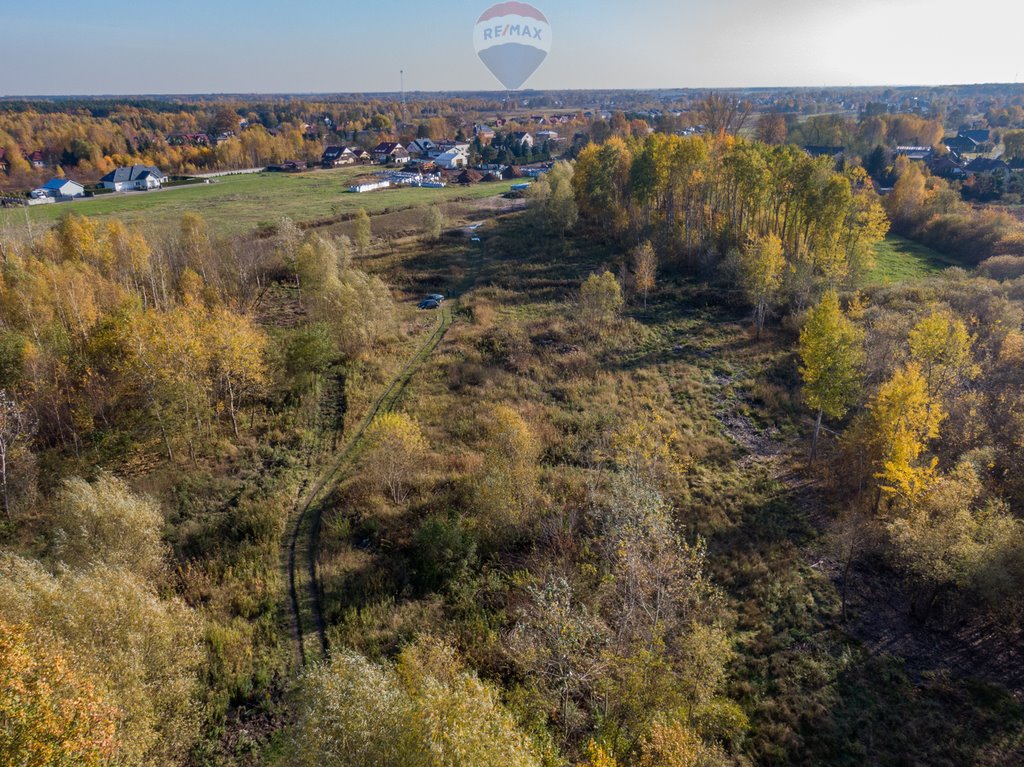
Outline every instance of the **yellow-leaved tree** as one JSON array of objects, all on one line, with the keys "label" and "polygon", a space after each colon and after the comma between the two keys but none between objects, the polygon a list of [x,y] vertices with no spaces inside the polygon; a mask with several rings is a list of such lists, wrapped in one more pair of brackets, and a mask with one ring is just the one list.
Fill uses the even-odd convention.
[{"label": "yellow-leaved tree", "polygon": [[971,351],[973,340],[964,321],[948,309],[935,307],[912,328],[909,335],[909,342],[912,358],[920,365],[930,398],[939,399],[958,383],[976,376],[979,369],[973,364]]},{"label": "yellow-leaved tree", "polygon": [[329,663],[307,671],[301,683],[300,711],[293,738],[298,763],[338,767],[379,767],[384,764],[405,767],[505,766],[538,767],[541,762],[536,749],[502,704],[498,691],[464,668],[451,647],[430,638],[422,638],[402,651],[396,664],[377,664],[351,652],[338,652]]},{"label": "yellow-leaved tree", "polygon": [[239,406],[258,395],[267,382],[265,356],[267,337],[251,318],[233,312],[227,309],[217,309],[211,313],[207,330],[210,335],[212,374],[217,390],[217,402],[226,404],[235,438],[240,437],[237,414]]},{"label": "yellow-leaved tree", "polygon": [[607,325],[616,319],[624,304],[621,288],[615,276],[607,271],[599,275],[594,273],[586,279],[580,288],[580,299],[581,319],[590,327]]},{"label": "yellow-leaved tree", "polygon": [[890,497],[898,499],[912,506],[928,488],[934,479],[937,460],[922,460],[929,442],[939,437],[939,428],[945,417],[942,407],[929,396],[926,378],[917,362],[911,362],[895,372],[890,380],[884,383],[869,406],[874,431],[879,469],[876,476],[880,481],[881,491]]},{"label": "yellow-leaved tree", "polygon": [[516,525],[529,518],[537,496],[540,445],[532,430],[519,413],[508,406],[500,405],[494,408],[485,421],[486,436],[484,462],[474,484],[476,506],[483,526],[493,530],[503,530]]},{"label": "yellow-leaved tree", "polygon": [[649,294],[656,284],[657,270],[657,256],[653,246],[650,242],[646,241],[636,248],[632,254],[632,267],[635,290],[643,296],[644,307],[646,308]]},{"label": "yellow-leaved tree", "polygon": [[404,413],[386,413],[377,417],[366,433],[367,447],[362,459],[363,470],[380,492],[384,493],[397,505],[408,499],[412,483],[425,463],[428,446],[417,421]]},{"label": "yellow-leaved tree", "polygon": [[859,394],[861,382],[861,370],[864,360],[863,333],[842,311],[837,293],[831,289],[824,295],[819,304],[810,311],[800,335],[799,348],[801,362],[800,371],[804,384],[804,396],[809,405],[817,414],[811,449],[811,461],[816,457],[823,417],[842,418]]},{"label": "yellow-leaved tree", "polygon": [[116,709],[115,737],[119,765],[137,766],[181,763],[200,735],[199,674],[202,659],[197,622],[191,612],[176,600],[161,599],[150,584],[128,570],[101,565],[51,575],[36,563],[10,555],[0,556],[0,619],[10,624],[25,623],[32,636],[52,636],[65,648],[73,668],[102,685],[105,700]]},{"label": "yellow-leaved tree", "polygon": [[741,286],[748,299],[755,306],[755,320],[759,339],[765,324],[769,310],[776,300],[782,285],[786,262],[782,243],[779,237],[773,234],[751,239],[741,251],[739,265]]},{"label": "yellow-leaved tree", "polygon": [[103,696],[94,683],[46,637],[24,626],[15,626],[0,619],[0,764],[21,767],[102,767],[117,763],[117,746],[115,738],[117,711]]}]

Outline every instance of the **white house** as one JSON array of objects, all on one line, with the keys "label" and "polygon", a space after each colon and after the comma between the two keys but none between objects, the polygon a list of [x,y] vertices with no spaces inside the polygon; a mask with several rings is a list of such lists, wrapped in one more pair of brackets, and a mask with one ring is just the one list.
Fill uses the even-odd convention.
[{"label": "white house", "polygon": [[70,179],[63,178],[54,178],[38,189],[33,191],[32,196],[37,198],[48,197],[58,200],[68,200],[84,196],[85,191],[84,186]]},{"label": "white house", "polygon": [[439,167],[451,170],[464,168],[469,165],[469,157],[467,149],[460,147],[455,147],[438,156],[435,161]]},{"label": "white house", "polygon": [[533,148],[535,143],[534,138],[529,132],[514,132],[512,135],[513,140],[521,146],[526,146]]},{"label": "white house", "polygon": [[166,182],[167,176],[157,168],[152,166],[135,165],[128,167],[120,167],[103,177],[99,182],[103,187],[117,191],[158,189]]}]

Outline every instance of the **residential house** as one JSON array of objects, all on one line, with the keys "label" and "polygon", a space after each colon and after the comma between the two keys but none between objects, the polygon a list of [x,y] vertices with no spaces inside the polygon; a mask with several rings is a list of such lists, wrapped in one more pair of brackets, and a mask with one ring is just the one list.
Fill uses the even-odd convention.
[{"label": "residential house", "polygon": [[964,177],[968,174],[964,169],[962,161],[958,154],[951,150],[948,154],[938,157],[934,157],[928,164],[929,169],[933,175],[945,178],[954,179],[959,179]]},{"label": "residential house", "polygon": [[482,145],[487,145],[491,143],[495,137],[495,131],[491,127],[484,125],[477,125],[474,129],[474,134],[480,141]]},{"label": "residential house", "polygon": [[41,169],[45,167],[45,158],[42,151],[38,150],[26,154],[25,159],[34,169]]},{"label": "residential house", "polygon": [[340,146],[330,146],[322,153],[321,162],[322,167],[327,168],[339,167],[353,164],[357,161],[354,153],[346,147]]},{"label": "residential house", "polygon": [[964,137],[972,139],[978,144],[983,144],[990,143],[991,139],[991,131],[988,129],[963,129],[958,132],[958,135]]},{"label": "residential house", "polygon": [[9,168],[9,164],[6,158],[6,150],[0,146],[0,172],[7,172]]},{"label": "residential house", "polygon": [[360,147],[352,146],[348,148],[357,163],[368,163],[372,161],[372,155],[366,150]]},{"label": "residential house", "polygon": [[994,159],[979,157],[973,160],[966,166],[966,170],[971,173],[987,173],[998,172],[1004,174],[1008,174],[1011,170],[1009,165],[1003,159]]},{"label": "residential house", "polygon": [[979,150],[979,142],[968,136],[963,135],[959,135],[955,137],[943,139],[943,145],[952,152],[960,154],[969,153],[977,153]]},{"label": "residential house", "polygon": [[419,138],[410,143],[407,150],[412,157],[417,157],[421,158],[430,156],[431,152],[437,145],[429,138]]},{"label": "residential house", "polygon": [[904,156],[913,161],[929,161],[934,153],[932,147],[922,146],[898,146],[895,153],[900,156]]},{"label": "residential house", "polygon": [[70,179],[64,178],[54,178],[49,181],[43,186],[33,191],[32,196],[38,198],[48,197],[60,200],[69,200],[84,196],[85,190],[84,186]]},{"label": "residential house", "polygon": [[532,149],[535,143],[534,138],[529,132],[518,131],[512,133],[513,140],[521,146],[527,146]]},{"label": "residential house", "polygon": [[410,162],[411,158],[409,152],[400,143],[394,142],[381,142],[372,152],[373,160],[381,164],[385,164],[393,162],[397,164],[406,164]]},{"label": "residential house", "polygon": [[552,130],[545,130],[537,133],[536,138],[541,144],[551,141],[555,142],[559,141],[559,133]]},{"label": "residential house", "polygon": [[134,166],[117,168],[100,179],[100,185],[104,188],[111,189],[116,192],[134,190],[150,190],[160,188],[167,180],[167,175],[154,166],[134,165]]}]

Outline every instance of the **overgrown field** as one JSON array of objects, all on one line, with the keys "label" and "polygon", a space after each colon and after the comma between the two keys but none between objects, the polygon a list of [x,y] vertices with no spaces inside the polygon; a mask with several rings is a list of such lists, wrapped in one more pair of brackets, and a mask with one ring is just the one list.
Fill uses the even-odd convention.
[{"label": "overgrown field", "polygon": [[[596,332],[579,316],[578,289],[589,274],[619,267],[621,255],[587,239],[539,240],[513,215],[485,227],[481,249],[453,245],[381,254],[370,262],[423,293],[464,284],[458,320],[441,347],[405,391],[399,409],[423,431],[426,456],[400,499],[379,491],[371,464],[380,455],[370,450],[336,490],[326,513],[319,562],[332,656],[353,650],[385,664],[419,636],[428,635],[453,643],[464,663],[497,687],[520,723],[536,742],[582,759],[588,725],[609,745],[623,727],[636,726],[679,701],[661,669],[635,667],[640,678],[628,681],[601,664],[614,700],[607,715],[587,724],[586,693],[575,687],[569,709],[559,705],[556,687],[514,640],[530,627],[530,604],[545,583],[568,581],[576,599],[596,613],[602,610],[595,518],[608,477],[630,460],[650,461],[687,545],[707,541],[707,574],[720,594],[710,622],[727,634],[726,669],[709,699],[688,702],[706,713],[690,715],[702,733],[712,732],[733,761],[763,765],[997,764],[1019,745],[1024,713],[1010,695],[994,683],[947,676],[940,667],[910,670],[900,658],[875,654],[845,632],[838,579],[829,567],[835,544],[825,527],[825,503],[805,475],[807,419],[796,395],[796,364],[783,329],[756,340],[743,308],[726,293],[675,274],[671,267],[646,308],[634,297],[624,319]],[[515,491],[491,511],[479,488],[488,466],[494,414],[513,409],[536,439],[541,467],[531,508],[514,513]]]}]

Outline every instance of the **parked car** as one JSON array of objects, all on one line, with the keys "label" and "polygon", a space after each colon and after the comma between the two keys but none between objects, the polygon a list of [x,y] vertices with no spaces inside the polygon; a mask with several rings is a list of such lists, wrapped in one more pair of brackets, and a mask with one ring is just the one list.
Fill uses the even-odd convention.
[{"label": "parked car", "polygon": [[427,296],[425,300],[430,300],[435,301],[442,304],[445,300],[445,296],[441,294],[433,294]]},{"label": "parked car", "polygon": [[432,299],[425,299],[418,304],[418,308],[422,310],[431,310],[440,308],[440,302]]}]

